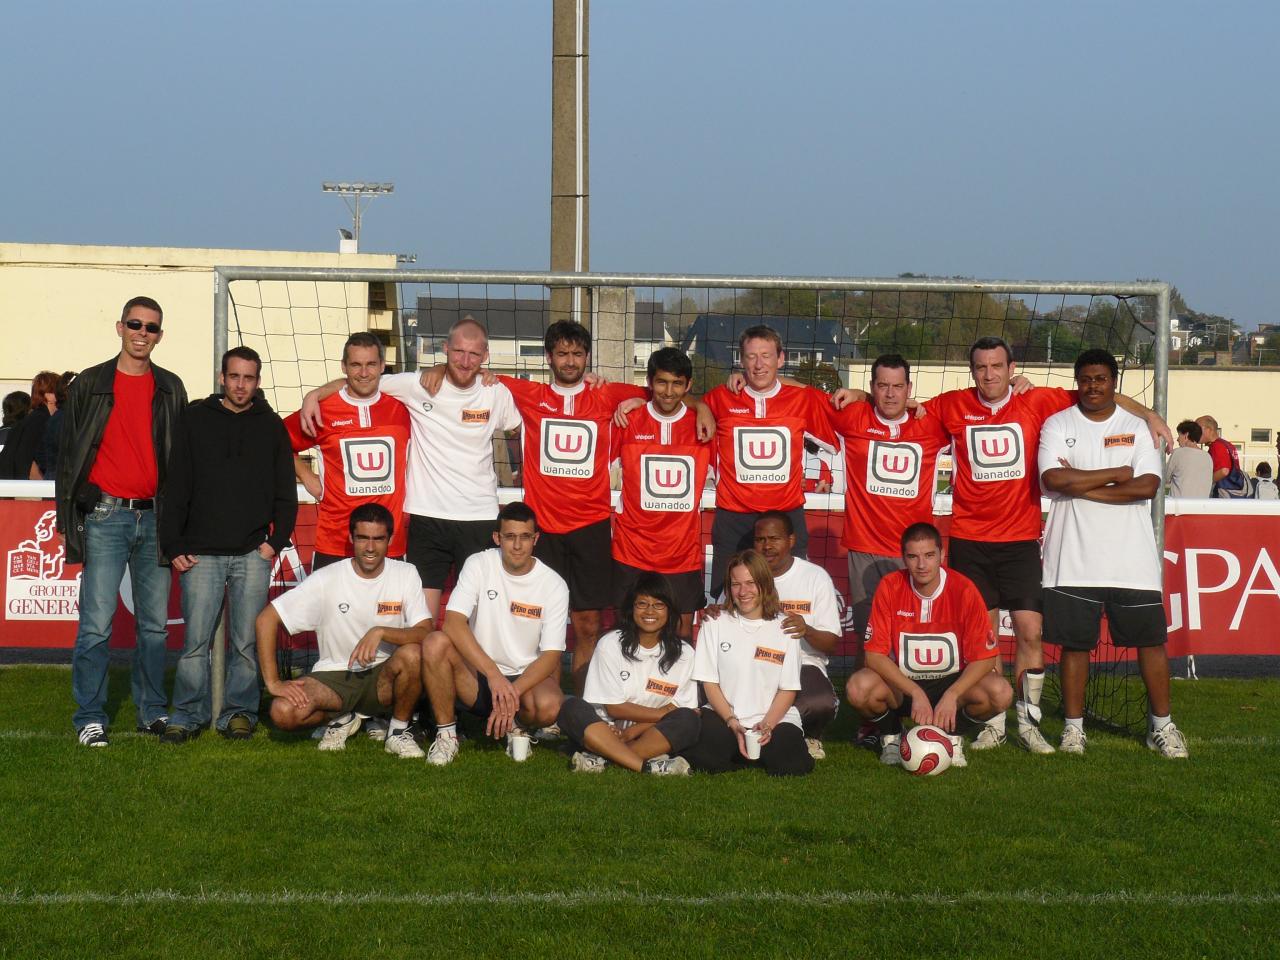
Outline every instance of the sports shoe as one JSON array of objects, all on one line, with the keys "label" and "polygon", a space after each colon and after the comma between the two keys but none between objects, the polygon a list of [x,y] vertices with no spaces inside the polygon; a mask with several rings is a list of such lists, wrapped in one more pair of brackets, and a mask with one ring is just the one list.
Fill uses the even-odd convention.
[{"label": "sports shoe", "polygon": [[179,745],[187,742],[195,737],[196,731],[188,728],[172,724],[168,724],[160,738],[161,743],[173,745]]},{"label": "sports shoe", "polygon": [[388,735],[389,725],[385,719],[378,717],[371,717],[364,720],[364,729],[368,738],[376,742],[385,742]]},{"label": "sports shoe", "polygon": [[426,759],[429,764],[439,766],[447,765],[457,757],[459,750],[458,736],[451,732],[438,733],[427,752]]},{"label": "sports shoe", "polygon": [[232,740],[251,740],[254,730],[254,725],[248,717],[242,714],[235,714],[229,720],[226,728],[219,732],[224,738]]},{"label": "sports shoe", "polygon": [[979,732],[971,743],[971,748],[976,751],[994,749],[1006,743],[1006,735],[989,726],[984,724]]},{"label": "sports shoe", "polygon": [[578,772],[599,773],[605,770],[609,764],[606,759],[596,754],[584,751],[574,752],[571,758],[570,768]]},{"label": "sports shoe", "polygon": [[877,754],[881,747],[879,730],[873,723],[862,723],[854,737],[854,746],[869,750]]},{"label": "sports shoe", "polygon": [[806,745],[810,756],[815,760],[822,760],[826,759],[825,751],[821,740],[817,738],[806,738]]},{"label": "sports shoe", "polygon": [[1031,724],[1019,725],[1017,737],[1017,744],[1033,754],[1045,755],[1054,753],[1055,749],[1046,739],[1038,726]]},{"label": "sports shoe", "polygon": [[963,768],[967,767],[967,759],[965,756],[963,747],[964,745],[963,738],[958,735],[952,735],[950,738],[952,746],[952,751],[951,766],[955,768]]},{"label": "sports shoe", "polygon": [[558,723],[554,723],[547,726],[540,728],[532,734],[532,738],[538,742],[543,742],[561,739],[563,735]]},{"label": "sports shoe", "polygon": [[1062,753],[1082,755],[1086,750],[1087,738],[1082,728],[1069,725],[1064,728],[1058,749]]},{"label": "sports shoe", "polygon": [[89,723],[77,731],[78,741],[82,746],[93,747],[105,747],[110,744],[103,726],[97,723]]},{"label": "sports shoe", "polygon": [[901,734],[882,735],[880,751],[880,762],[885,765],[892,766],[897,766],[901,765],[900,743],[901,739]]},{"label": "sports shoe", "polygon": [[405,728],[396,734],[386,736],[384,746],[386,752],[402,758],[420,759],[427,756],[414,739],[409,729]]},{"label": "sports shoe", "polygon": [[673,758],[663,755],[649,760],[644,763],[643,772],[658,776],[688,776],[690,772],[690,765],[685,758],[678,756]]},{"label": "sports shoe", "polygon": [[1147,734],[1146,743],[1147,747],[1160,753],[1163,757],[1171,759],[1183,759],[1189,756],[1185,737],[1171,721],[1160,729],[1151,731]]},{"label": "sports shoe", "polygon": [[158,736],[163,734],[170,718],[166,715],[162,715],[148,724],[139,723],[136,727],[136,732],[142,734]]},{"label": "sports shoe", "polygon": [[318,746],[319,751],[344,751],[347,740],[358,728],[362,720],[356,713],[347,713],[334,718],[325,725]]}]

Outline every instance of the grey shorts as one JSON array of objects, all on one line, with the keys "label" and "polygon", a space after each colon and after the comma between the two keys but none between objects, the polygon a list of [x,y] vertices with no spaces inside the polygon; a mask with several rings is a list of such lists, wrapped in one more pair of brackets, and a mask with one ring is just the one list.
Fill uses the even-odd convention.
[{"label": "grey shorts", "polygon": [[344,713],[353,711],[369,716],[378,716],[386,714],[390,705],[379,700],[377,690],[379,676],[388,661],[384,661],[372,668],[362,671],[314,671],[308,675],[336,693],[342,700],[338,713]]}]

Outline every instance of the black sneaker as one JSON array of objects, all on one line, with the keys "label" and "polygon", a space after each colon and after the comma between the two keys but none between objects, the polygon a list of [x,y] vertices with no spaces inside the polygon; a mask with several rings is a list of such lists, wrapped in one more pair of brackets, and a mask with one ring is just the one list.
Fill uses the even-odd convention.
[{"label": "black sneaker", "polygon": [[155,719],[149,724],[144,725],[139,723],[136,728],[136,732],[143,734],[156,736],[158,737],[164,733],[168,724],[169,718],[166,714]]},{"label": "black sneaker", "polygon": [[89,723],[77,731],[78,742],[83,746],[92,747],[105,747],[110,744],[103,726],[97,723]]},{"label": "black sneaker", "polygon": [[232,740],[250,740],[254,731],[254,725],[248,717],[242,714],[235,714],[230,719],[226,727],[219,732],[224,738]]},{"label": "black sneaker", "polygon": [[189,729],[184,727],[168,724],[160,737],[160,742],[167,744],[182,744],[192,739],[195,735],[195,731]]},{"label": "black sneaker", "polygon": [[854,738],[854,745],[878,754],[881,749],[881,735],[879,730],[874,724],[864,723],[859,728]]}]

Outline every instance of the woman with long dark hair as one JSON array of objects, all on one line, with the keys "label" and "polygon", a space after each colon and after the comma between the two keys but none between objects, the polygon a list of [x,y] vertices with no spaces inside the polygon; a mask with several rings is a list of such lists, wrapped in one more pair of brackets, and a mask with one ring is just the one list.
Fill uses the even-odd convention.
[{"label": "woman with long dark hair", "polygon": [[635,771],[664,775],[688,774],[689,763],[677,755],[697,741],[699,728],[696,687],[691,678],[694,656],[691,647],[677,636],[678,610],[671,586],[664,575],[648,572],[641,574],[619,608],[620,627],[600,638],[592,657],[582,698],[568,697],[563,704],[558,719],[561,730],[579,749],[572,757],[571,768],[585,772],[600,772],[610,763]]}]

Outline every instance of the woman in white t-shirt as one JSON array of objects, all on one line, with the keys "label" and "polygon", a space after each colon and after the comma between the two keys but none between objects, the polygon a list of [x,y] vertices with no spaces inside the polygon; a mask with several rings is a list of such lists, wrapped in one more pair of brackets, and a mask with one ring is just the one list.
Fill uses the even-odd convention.
[{"label": "woman in white t-shirt", "polygon": [[690,764],[678,754],[697,742],[699,726],[696,685],[691,678],[694,654],[691,647],[677,636],[678,612],[672,588],[666,577],[657,573],[642,573],[619,608],[620,628],[600,638],[591,660],[582,698],[570,697],[564,701],[557,721],[563,733],[579,750],[572,755],[572,770],[599,773],[611,762],[634,771],[665,775],[688,775]]},{"label": "woman in white t-shirt", "polygon": [[[702,721],[698,742],[685,753],[694,769],[720,773],[745,763],[759,763],[771,775],[804,775],[815,767],[804,740],[800,716],[793,704],[800,685],[800,657],[798,640],[783,630],[784,617],[767,561],[753,549],[735,554],[728,563],[724,591],[729,606],[724,614],[701,625],[692,677],[701,683],[708,704],[701,709]],[[749,760],[749,738],[759,741],[759,761]]]}]

